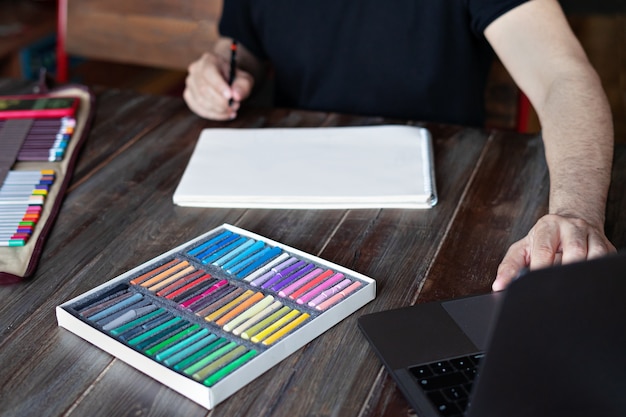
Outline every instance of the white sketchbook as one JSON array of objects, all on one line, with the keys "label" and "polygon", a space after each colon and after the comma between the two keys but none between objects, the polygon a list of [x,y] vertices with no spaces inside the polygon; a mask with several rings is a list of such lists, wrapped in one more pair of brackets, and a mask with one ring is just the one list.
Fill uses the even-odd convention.
[{"label": "white sketchbook", "polygon": [[428,130],[419,127],[402,125],[385,125],[380,126],[309,128],[263,128],[245,129],[211,128],[203,130],[187,167],[173,197],[174,203],[181,206],[210,207],[334,209],[365,208],[431,208],[437,201],[434,174],[432,139]]}]

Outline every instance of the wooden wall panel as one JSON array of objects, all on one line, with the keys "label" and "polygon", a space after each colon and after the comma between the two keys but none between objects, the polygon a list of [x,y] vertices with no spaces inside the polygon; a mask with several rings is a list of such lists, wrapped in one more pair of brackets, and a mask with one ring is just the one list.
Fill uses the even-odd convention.
[{"label": "wooden wall panel", "polygon": [[568,17],[573,30],[578,37],[590,60],[600,77],[609,100],[613,114],[616,141],[626,143],[626,14],[617,14],[613,15],[573,15]]},{"label": "wooden wall panel", "polygon": [[96,59],[174,69],[184,69],[203,52],[210,49],[217,36],[217,26],[222,6],[221,0],[144,0],[138,1],[68,0],[66,50],[70,54]]}]

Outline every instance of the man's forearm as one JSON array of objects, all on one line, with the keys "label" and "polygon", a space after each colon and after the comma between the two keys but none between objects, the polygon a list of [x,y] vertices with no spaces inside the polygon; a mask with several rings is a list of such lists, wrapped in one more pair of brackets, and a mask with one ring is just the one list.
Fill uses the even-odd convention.
[{"label": "man's forearm", "polygon": [[582,219],[602,230],[604,223],[606,200],[611,177],[614,137],[611,113],[609,105],[597,75],[591,68],[582,68],[571,74],[566,74],[553,82],[549,89],[544,102],[538,105],[537,110],[541,123],[550,175],[550,213]]}]

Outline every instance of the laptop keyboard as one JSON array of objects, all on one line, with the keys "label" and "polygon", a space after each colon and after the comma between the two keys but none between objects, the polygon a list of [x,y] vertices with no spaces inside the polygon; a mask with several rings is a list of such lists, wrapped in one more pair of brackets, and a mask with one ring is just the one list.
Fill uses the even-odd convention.
[{"label": "laptop keyboard", "polygon": [[462,416],[467,407],[472,384],[476,376],[478,365],[484,354],[480,353],[444,361],[441,361],[409,368],[409,370],[415,378],[430,400],[439,411],[442,416],[449,417]]}]

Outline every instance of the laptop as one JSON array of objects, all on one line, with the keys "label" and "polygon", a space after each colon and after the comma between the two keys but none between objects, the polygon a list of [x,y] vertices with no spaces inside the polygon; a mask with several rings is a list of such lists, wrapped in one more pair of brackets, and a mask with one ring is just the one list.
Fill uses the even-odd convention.
[{"label": "laptop", "polygon": [[357,320],[360,329],[419,417],[462,416],[471,417],[626,416],[626,252],[592,260],[529,272],[515,281],[504,291],[446,301],[428,303],[364,315]]}]

